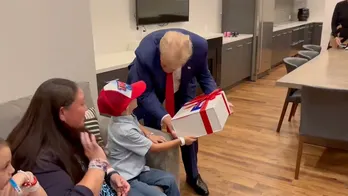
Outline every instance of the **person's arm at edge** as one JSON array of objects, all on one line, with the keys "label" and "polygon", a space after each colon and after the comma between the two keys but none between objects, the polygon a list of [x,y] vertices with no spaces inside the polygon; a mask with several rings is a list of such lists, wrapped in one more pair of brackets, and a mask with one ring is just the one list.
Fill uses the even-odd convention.
[{"label": "person's arm at edge", "polygon": [[337,3],[333,13],[332,18],[331,24],[332,36],[336,38],[338,36],[337,31],[338,33],[338,28],[337,30],[338,24],[339,26],[337,19],[338,21],[338,5]]}]

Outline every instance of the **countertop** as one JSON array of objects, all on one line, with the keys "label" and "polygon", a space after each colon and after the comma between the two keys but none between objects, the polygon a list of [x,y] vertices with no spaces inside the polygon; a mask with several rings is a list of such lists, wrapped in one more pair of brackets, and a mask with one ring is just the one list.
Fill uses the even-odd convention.
[{"label": "countertop", "polygon": [[299,26],[308,24],[312,23],[316,23],[320,21],[293,21],[291,22],[290,22],[279,24],[274,25],[273,29],[273,33],[274,32],[290,28],[294,28]]},{"label": "countertop", "polygon": [[[140,42],[139,40],[136,40],[129,43],[127,51],[124,51],[115,53],[103,54],[95,55],[95,59],[96,73],[98,74],[106,72],[124,68],[126,67],[134,60],[135,56],[134,52]],[[196,33],[208,40],[209,39],[217,38],[219,37],[223,37],[223,44],[225,44],[245,39],[253,37],[253,35],[251,34],[241,34],[237,37],[224,38],[222,33],[200,33],[194,32]]]},{"label": "countertop", "polygon": [[276,84],[280,86],[299,89],[303,86],[313,86],[317,87],[344,90],[348,90],[348,58],[342,58],[348,55],[348,50],[338,49],[331,49],[327,51],[322,51],[320,55],[286,75],[277,81]]}]

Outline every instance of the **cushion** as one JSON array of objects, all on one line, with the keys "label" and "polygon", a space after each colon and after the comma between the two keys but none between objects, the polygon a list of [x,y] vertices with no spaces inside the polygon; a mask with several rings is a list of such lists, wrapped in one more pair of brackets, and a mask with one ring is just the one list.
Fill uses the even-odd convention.
[{"label": "cushion", "polygon": [[94,107],[92,107],[88,109],[85,114],[85,127],[87,131],[95,136],[98,144],[102,147],[104,147],[104,142],[102,137],[101,136],[98,119],[97,118],[96,111]]}]

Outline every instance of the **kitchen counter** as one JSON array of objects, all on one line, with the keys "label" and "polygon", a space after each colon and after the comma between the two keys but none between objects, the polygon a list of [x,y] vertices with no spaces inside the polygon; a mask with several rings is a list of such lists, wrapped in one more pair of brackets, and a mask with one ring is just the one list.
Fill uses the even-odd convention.
[{"label": "kitchen counter", "polygon": [[[124,68],[126,67],[134,60],[135,56],[134,52],[135,50],[138,46],[140,42],[141,41],[137,40],[130,43],[129,43],[127,51],[124,51],[115,53],[103,54],[95,55],[95,59],[96,73],[98,74],[115,70]],[[251,34],[241,34],[236,37],[225,38],[222,33],[196,33],[208,40],[216,38],[223,37],[223,44],[225,44],[235,42],[240,40],[247,39],[253,37],[253,35]]]},{"label": "kitchen counter", "polygon": [[253,36],[253,34],[241,34],[236,37],[230,37],[228,38],[224,37],[223,40],[223,44],[226,44],[242,40],[250,38],[254,37]]},{"label": "kitchen counter", "polygon": [[320,21],[292,21],[294,22],[290,22],[279,24],[274,25],[273,30],[273,32],[279,31],[291,28],[294,28],[299,26],[308,24],[312,23],[316,23]]}]

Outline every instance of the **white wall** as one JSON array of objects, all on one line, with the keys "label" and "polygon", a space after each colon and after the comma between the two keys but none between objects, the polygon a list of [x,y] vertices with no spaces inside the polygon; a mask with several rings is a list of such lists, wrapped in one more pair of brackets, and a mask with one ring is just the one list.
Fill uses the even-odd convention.
[{"label": "white wall", "polygon": [[[123,51],[127,49],[127,44],[133,41],[140,39],[145,35],[141,33],[142,29],[136,31],[135,14],[135,0],[90,0],[91,4],[92,21],[93,27],[94,42],[96,55]],[[169,24],[168,26],[162,27],[155,25],[146,26],[147,32],[150,32],[161,28],[176,27],[186,28],[198,32],[221,32],[221,0],[190,0],[190,17],[189,22],[177,23]]]},{"label": "white wall", "polygon": [[92,32],[90,16],[89,3],[87,0],[32,0],[28,1],[18,0],[2,0],[0,3],[0,67],[0,103],[32,94],[41,83],[46,80],[53,77],[62,77],[77,81],[90,81],[94,100],[97,96]]}]

